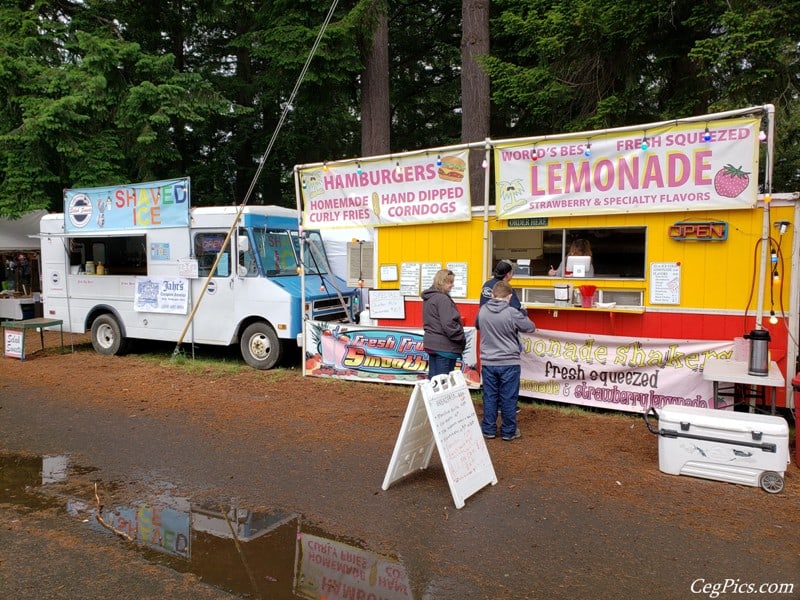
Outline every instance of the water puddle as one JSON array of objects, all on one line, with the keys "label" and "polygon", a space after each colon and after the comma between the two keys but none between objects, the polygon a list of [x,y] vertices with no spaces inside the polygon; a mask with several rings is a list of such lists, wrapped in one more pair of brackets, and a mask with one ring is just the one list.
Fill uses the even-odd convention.
[{"label": "water puddle", "polygon": [[[298,600],[413,600],[408,572],[400,561],[374,553],[358,541],[341,539],[325,533],[296,513],[255,512],[232,501],[195,503],[191,499],[173,495],[169,485],[163,485],[130,505],[105,506],[97,488],[80,499],[56,489],[73,475],[90,473],[94,470],[71,464],[68,456],[23,457],[0,454],[0,502],[31,511],[48,508],[65,508],[67,514],[84,522],[90,527],[124,539],[147,559],[180,572],[191,572],[207,583],[233,594],[249,598]],[[113,486],[103,483],[103,488],[108,491]]]}]

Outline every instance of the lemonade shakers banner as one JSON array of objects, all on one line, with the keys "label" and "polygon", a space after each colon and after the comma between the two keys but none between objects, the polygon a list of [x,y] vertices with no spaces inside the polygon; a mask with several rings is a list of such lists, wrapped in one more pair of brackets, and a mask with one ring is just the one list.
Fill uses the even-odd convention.
[{"label": "lemonade shakers banner", "polygon": [[[423,347],[423,329],[403,328],[375,328],[344,325],[326,322],[308,321],[306,326],[305,349],[305,375],[385,383],[414,384],[419,380],[427,378],[428,356]],[[457,363],[456,368],[461,370],[469,387],[476,388],[480,386],[480,376],[477,369],[476,328],[465,327],[467,343],[462,360]]]},{"label": "lemonade shakers banner", "polygon": [[117,186],[64,190],[65,231],[70,232],[145,229],[188,226],[189,222],[190,200],[190,178],[177,179]]},{"label": "lemonade shakers banner", "polygon": [[403,156],[397,159],[369,161],[363,160],[298,169],[303,203],[303,226],[315,229],[364,226],[373,227],[422,224],[469,220],[471,216],[467,151],[455,151],[442,154],[423,153]]},{"label": "lemonade shakers banner", "polygon": [[758,191],[757,174],[760,119],[737,118],[722,120],[666,125],[650,130],[616,132],[598,132],[586,138],[535,138],[494,143],[494,158],[496,181],[496,212],[499,219],[530,217],[605,214],[624,212],[653,212],[750,208],[755,206]]},{"label": "lemonade shakers banner", "polygon": [[713,357],[725,359],[731,358],[733,351],[733,341],[697,341],[658,339],[633,340],[609,336],[593,336],[556,331],[538,330],[531,334],[522,334],[523,350],[520,395],[529,397],[630,412],[645,412],[651,408],[660,408],[667,405],[678,405],[714,408],[712,382],[703,379],[702,372],[706,358]]}]

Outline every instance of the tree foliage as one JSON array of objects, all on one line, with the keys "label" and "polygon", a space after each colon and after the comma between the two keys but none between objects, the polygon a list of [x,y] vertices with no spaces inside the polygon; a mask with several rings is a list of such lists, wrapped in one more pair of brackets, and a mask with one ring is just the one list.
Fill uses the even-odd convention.
[{"label": "tree foliage", "polygon": [[[462,137],[462,121],[480,97],[461,102],[462,3],[467,11],[472,3],[453,0],[378,2],[371,0],[340,1],[300,87],[297,82],[330,6],[310,0],[259,2],[240,0],[0,0],[0,215],[14,215],[38,208],[61,209],[62,189],[191,176],[194,204],[273,203],[294,206],[292,168],[296,164],[358,156],[363,148],[361,114],[366,52],[376,32],[368,17],[377,5],[387,8],[389,72],[388,110],[367,113],[389,115],[392,152],[458,143]],[[485,56],[476,57],[491,81],[490,136],[496,139],[620,126],[769,103],[777,105],[774,192],[800,189],[800,124],[798,98],[800,22],[796,17],[796,3],[785,0],[728,0],[657,2],[644,0],[496,0],[490,4],[490,44]]]}]

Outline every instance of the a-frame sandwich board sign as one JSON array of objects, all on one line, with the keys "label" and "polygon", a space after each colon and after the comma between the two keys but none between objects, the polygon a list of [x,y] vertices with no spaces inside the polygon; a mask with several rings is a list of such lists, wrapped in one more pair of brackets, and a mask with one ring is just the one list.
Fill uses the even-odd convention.
[{"label": "a-frame sandwich board sign", "polygon": [[467,498],[488,484],[496,485],[497,480],[466,382],[461,371],[456,370],[415,384],[382,487],[386,491],[392,483],[416,471],[427,468],[435,446],[438,450],[456,508],[462,508]]}]

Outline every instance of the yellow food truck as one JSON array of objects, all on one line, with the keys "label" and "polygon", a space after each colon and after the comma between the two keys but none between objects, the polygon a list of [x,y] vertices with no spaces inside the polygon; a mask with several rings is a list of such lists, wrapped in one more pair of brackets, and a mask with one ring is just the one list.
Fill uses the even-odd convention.
[{"label": "yellow food truck", "polygon": [[[514,274],[511,283],[538,331],[523,335],[521,395],[549,400],[638,412],[673,404],[720,408],[743,402],[768,411],[794,407],[791,381],[796,372],[798,324],[798,278],[791,257],[798,254],[798,193],[775,193],[771,186],[774,107],[768,105],[623,128],[505,140],[297,166],[294,177],[304,226],[317,229],[367,226],[375,233],[372,241],[354,240],[349,265],[359,273],[363,306],[369,306],[370,325],[339,327],[336,332],[317,330],[306,338],[306,369],[309,374],[350,378],[375,377],[382,381],[412,382],[425,375],[425,353],[421,345],[422,293],[439,269],[451,269],[457,277],[452,295],[471,334],[461,366],[474,386],[479,385],[479,352],[474,325],[482,286],[499,260],[510,261]],[[591,258],[568,256],[575,239],[591,248]],[[483,169],[485,197],[475,198],[469,185]],[[752,345],[765,349],[765,364],[753,364]],[[477,152],[484,155],[480,167],[469,157]],[[330,347],[323,357],[323,337]]]}]

